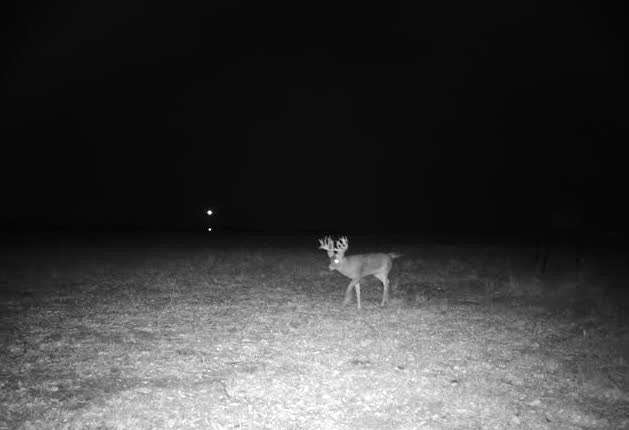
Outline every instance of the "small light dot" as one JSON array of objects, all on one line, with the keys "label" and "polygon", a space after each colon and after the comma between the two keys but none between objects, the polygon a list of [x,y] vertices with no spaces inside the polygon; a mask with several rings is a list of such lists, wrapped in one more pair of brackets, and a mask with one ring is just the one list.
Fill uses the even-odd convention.
[{"label": "small light dot", "polygon": [[210,227],[209,226],[208,231],[212,231],[212,228]]},{"label": "small light dot", "polygon": [[212,215],[213,213],[214,212],[210,209],[206,211],[207,215]]}]

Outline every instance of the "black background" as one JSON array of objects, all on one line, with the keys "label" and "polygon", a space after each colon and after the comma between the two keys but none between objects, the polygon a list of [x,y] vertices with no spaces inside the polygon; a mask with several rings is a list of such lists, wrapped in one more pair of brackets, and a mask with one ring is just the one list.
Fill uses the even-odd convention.
[{"label": "black background", "polygon": [[[352,3],[342,2],[165,2],[128,0],[103,2],[21,3],[5,7],[7,64],[2,77],[6,90],[2,158],[3,209],[0,218],[4,230],[170,230],[205,231],[209,224],[220,230],[380,232],[524,233],[539,227],[556,208],[576,208],[593,228],[605,233],[625,230],[626,160],[622,152],[628,136],[625,11],[621,5],[520,1],[469,2],[465,1]],[[211,220],[204,213],[210,206],[217,212]]]}]

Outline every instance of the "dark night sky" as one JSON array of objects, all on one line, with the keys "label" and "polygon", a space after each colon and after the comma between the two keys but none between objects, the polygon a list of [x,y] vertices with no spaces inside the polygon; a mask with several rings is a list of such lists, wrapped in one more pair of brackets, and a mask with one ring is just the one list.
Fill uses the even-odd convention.
[{"label": "dark night sky", "polygon": [[607,230],[619,230],[627,215],[624,206],[626,161],[620,151],[629,141],[629,86],[627,79],[623,6],[527,1],[379,2],[378,6],[337,2],[183,2],[126,0],[103,2],[67,1],[60,5],[25,3],[6,7],[8,65],[3,74],[8,114],[3,118],[2,209],[0,220],[5,228],[100,227],[139,227],[204,229],[208,222],[203,212],[207,206],[218,209],[217,225],[274,230],[494,230],[523,228],[556,205],[580,205],[592,222]]}]

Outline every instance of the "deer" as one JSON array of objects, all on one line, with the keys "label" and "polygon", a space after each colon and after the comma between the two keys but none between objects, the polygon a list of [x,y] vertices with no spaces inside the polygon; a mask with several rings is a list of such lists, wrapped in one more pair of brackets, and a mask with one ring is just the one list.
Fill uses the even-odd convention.
[{"label": "deer", "polygon": [[389,281],[388,276],[393,264],[393,260],[401,256],[401,254],[393,253],[380,253],[360,254],[345,256],[349,243],[347,237],[342,237],[335,242],[329,235],[319,240],[319,249],[325,250],[330,259],[330,263],[328,267],[330,271],[337,271],[352,280],[347,287],[343,304],[346,305],[351,302],[351,293],[353,288],[356,293],[357,308],[361,310],[360,285],[360,281],[367,276],[372,275],[381,281],[383,285],[383,295],[381,305],[382,307],[389,301]]}]

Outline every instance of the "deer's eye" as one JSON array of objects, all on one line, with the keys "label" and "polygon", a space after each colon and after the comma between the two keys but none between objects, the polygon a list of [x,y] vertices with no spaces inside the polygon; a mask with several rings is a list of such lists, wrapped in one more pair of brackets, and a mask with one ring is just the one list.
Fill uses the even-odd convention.
[{"label": "deer's eye", "polygon": [[339,260],[335,258],[334,260],[333,258],[333,263],[336,264],[340,263],[339,262]]}]

